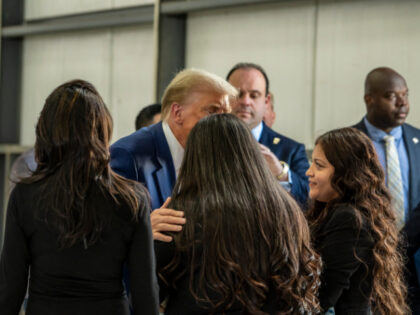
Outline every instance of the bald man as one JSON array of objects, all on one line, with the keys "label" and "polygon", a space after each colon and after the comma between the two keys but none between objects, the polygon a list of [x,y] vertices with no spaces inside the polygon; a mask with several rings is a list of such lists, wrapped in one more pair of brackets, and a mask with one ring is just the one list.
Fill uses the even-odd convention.
[{"label": "bald man", "polygon": [[372,70],[367,76],[365,82],[365,93],[364,98],[366,106],[367,112],[366,116],[357,124],[354,127],[366,133],[372,140],[375,146],[380,161],[386,173],[387,169],[386,152],[384,137],[390,135],[394,137],[395,146],[396,146],[403,184],[404,206],[405,220],[409,219],[412,210],[420,201],[420,130],[404,122],[409,112],[408,88],[405,79],[398,73],[392,69],[383,67]]},{"label": "bald man", "polygon": [[[365,81],[365,93],[364,97],[367,113],[365,117],[354,127],[366,133],[372,140],[381,163],[385,172],[387,184],[393,197],[397,220],[400,216],[400,227],[408,222],[420,208],[414,209],[420,201],[420,130],[404,122],[409,112],[408,88],[405,79],[393,69],[385,67],[380,67],[369,72]],[[390,169],[392,164],[400,167],[398,176],[402,183],[401,194],[394,192],[400,189],[394,189],[389,179],[394,177]],[[396,152],[396,158],[392,160],[391,155],[387,155],[386,139],[391,137]],[[419,307],[412,310],[420,311]],[[415,276],[416,270],[411,274]],[[417,297],[420,301],[418,293],[416,293]]]}]

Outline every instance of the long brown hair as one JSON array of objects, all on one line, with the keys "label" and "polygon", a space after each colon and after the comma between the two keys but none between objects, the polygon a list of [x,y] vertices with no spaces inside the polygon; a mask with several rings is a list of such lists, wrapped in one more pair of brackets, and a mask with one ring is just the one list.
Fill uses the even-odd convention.
[{"label": "long brown hair", "polygon": [[359,130],[352,128],[343,128],[330,131],[319,137],[316,141],[316,145],[320,145],[327,159],[334,168],[334,173],[331,179],[331,186],[338,193],[338,197],[325,204],[315,202],[312,208],[308,213],[308,218],[313,232],[322,224],[329,212],[339,204],[347,204],[352,206],[358,215],[363,217],[371,228],[374,241],[373,254],[373,284],[371,297],[373,314],[386,314],[404,315],[410,313],[405,301],[406,289],[403,279],[403,261],[400,251],[400,242],[394,212],[391,205],[391,198],[384,181],[384,174],[372,143],[368,137]]},{"label": "long brown hair", "polygon": [[[189,136],[184,157],[179,176],[172,195],[171,207],[184,210],[187,222],[181,233],[175,234],[176,254],[171,263],[162,270],[161,276],[164,281],[171,272],[175,279],[172,285],[176,286],[176,280],[185,275],[190,276],[190,290],[197,301],[211,306],[214,312],[218,307],[226,310],[235,303],[242,305],[245,314],[266,314],[261,310],[269,294],[276,297],[276,307],[281,314],[307,313],[316,312],[319,306],[316,295],[319,282],[320,259],[318,255],[312,250],[308,225],[298,205],[272,176],[259,150],[257,143],[245,124],[233,115],[221,114],[204,118],[194,127]],[[188,264],[185,268],[181,268],[180,257],[187,257]],[[208,296],[217,292],[218,300],[214,301]]]},{"label": "long brown hair", "polygon": [[100,95],[91,83],[81,80],[74,80],[58,86],[47,98],[36,127],[35,159],[37,163],[37,167],[32,176],[20,182],[27,183],[40,182],[42,193],[39,201],[42,212],[38,215],[47,221],[50,226],[58,231],[58,239],[61,247],[69,247],[83,239],[88,246],[97,241],[106,223],[107,217],[95,204],[94,194],[110,197],[117,203],[125,203],[131,210],[135,219],[139,210],[139,200],[149,200],[145,189],[130,181],[123,178],[112,171],[109,164],[110,159],[109,146],[113,126],[111,116]]}]

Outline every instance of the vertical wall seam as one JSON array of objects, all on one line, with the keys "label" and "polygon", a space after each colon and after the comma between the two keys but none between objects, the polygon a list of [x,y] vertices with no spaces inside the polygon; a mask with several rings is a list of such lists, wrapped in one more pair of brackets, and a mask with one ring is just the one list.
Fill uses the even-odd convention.
[{"label": "vertical wall seam", "polygon": [[[117,102],[118,101],[113,99],[114,91],[113,92],[114,83],[113,85],[114,71],[114,39],[115,27],[110,27],[109,30],[110,37],[109,42],[109,68],[108,77],[108,94],[109,106],[112,106],[112,109],[109,108],[112,113],[112,116],[117,115],[118,109]],[[111,9],[115,9],[115,1],[111,0],[110,7],[111,5]]]},{"label": "vertical wall seam", "polygon": [[317,61],[318,31],[319,9],[319,0],[315,0],[314,24],[313,35],[313,45],[312,49],[313,51],[312,70],[312,74],[311,105],[311,124],[312,144],[315,140],[315,135],[316,129],[315,131],[316,121],[316,103],[317,83],[316,85],[317,79]]},{"label": "vertical wall seam", "polygon": [[154,97],[156,103],[160,102],[159,89],[159,80],[160,82],[159,73],[159,67],[160,53],[159,49],[160,45],[159,40],[160,42],[160,26],[159,28],[160,20],[160,8],[161,10],[160,0],[155,0],[154,9],[153,25],[154,47],[154,68],[153,87]]},{"label": "vertical wall seam", "polygon": [[115,28],[110,28],[109,31],[110,36],[109,43],[109,57],[108,88],[108,101],[112,109],[108,108],[112,111],[112,116],[118,116],[118,101],[113,99],[114,91],[114,86],[113,82],[114,76],[114,44]]},{"label": "vertical wall seam", "polygon": [[0,73],[1,75],[1,70],[2,66],[1,57],[2,39],[3,41],[2,34],[2,14],[3,16],[2,10],[2,6],[3,0],[0,0]]}]

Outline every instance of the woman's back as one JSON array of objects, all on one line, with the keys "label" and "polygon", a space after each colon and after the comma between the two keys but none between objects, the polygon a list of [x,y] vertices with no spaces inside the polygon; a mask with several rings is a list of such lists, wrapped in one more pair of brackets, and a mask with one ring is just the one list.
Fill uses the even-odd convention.
[{"label": "woman's back", "polygon": [[[202,301],[197,301],[190,289],[190,284],[191,276],[188,272],[179,277],[183,270],[189,266],[189,260],[186,254],[181,257],[180,266],[170,274],[165,274],[165,281],[159,278],[159,285],[160,289],[159,293],[162,299],[169,297],[166,304],[165,311],[165,315],[208,315],[213,306],[210,303]],[[155,250],[157,258],[157,270],[161,270],[171,262],[176,250],[174,242],[168,243],[159,241],[155,241]],[[243,304],[236,299],[232,305],[222,304],[213,311],[212,314],[229,314],[234,315],[244,314],[244,309]],[[268,314],[278,314],[278,307],[276,293],[273,289],[267,295],[265,299],[265,303],[261,306],[261,310]],[[221,298],[220,292],[208,288],[208,297],[213,303],[217,303]],[[199,285],[200,266],[197,266],[193,277],[194,281],[193,286],[198,289]],[[176,287],[172,287],[172,282],[176,282]],[[197,292],[202,296],[204,292]]]},{"label": "woman's back", "polygon": [[256,142],[248,128],[242,121],[232,115],[220,114],[202,119],[193,129],[189,136],[181,168],[169,207],[185,211],[186,223],[182,231],[174,236],[174,245],[155,243],[158,260],[158,268],[161,278],[161,299],[169,297],[166,314],[193,314],[224,313],[261,314],[280,312],[315,311],[318,306],[316,297],[319,262],[311,247],[309,229],[299,206],[272,176]]},{"label": "woman's back", "polygon": [[[150,266],[150,258],[153,254],[152,248],[148,245],[151,241],[150,227],[148,221],[149,215],[147,206],[142,209],[138,222],[133,221],[130,209],[122,203],[118,205],[110,196],[106,196],[95,186],[85,198],[95,200],[91,204],[109,218],[100,238],[96,243],[90,246],[81,241],[68,248],[62,248],[58,242],[57,232],[45,222],[38,201],[42,192],[42,181],[30,184],[18,184],[12,193],[8,211],[9,221],[14,222],[7,227],[4,254],[1,264],[7,272],[1,273],[2,283],[14,288],[2,293],[9,297],[4,301],[18,308],[25,293],[26,282],[22,287],[23,282],[15,279],[26,278],[28,264],[30,265],[29,296],[27,314],[90,314],[89,308],[101,314],[129,314],[122,281],[122,273],[124,261],[136,274],[129,283],[135,286],[149,286],[141,281],[154,273]],[[147,310],[149,305],[153,309],[153,299],[146,295],[137,299],[135,304],[141,304],[143,309]],[[157,293],[156,285],[150,285],[147,289],[152,293]],[[23,252],[16,251],[17,248],[25,248]],[[143,199],[143,205],[148,203]]]},{"label": "woman's back", "polygon": [[109,148],[112,132],[112,118],[103,100],[93,85],[83,80],[73,80],[60,85],[47,97],[36,127],[35,156],[37,167],[30,177],[21,180],[12,193],[7,214],[5,242],[0,263],[0,309],[2,314],[17,314],[26,291],[28,276],[30,268],[28,314],[90,314],[95,313],[121,315],[129,314],[128,302],[124,295],[122,281],[123,265],[127,264],[134,311],[138,314],[158,314],[157,284],[150,219],[150,204],[146,189],[142,186],[119,176],[112,171],[109,164],[110,157]]}]

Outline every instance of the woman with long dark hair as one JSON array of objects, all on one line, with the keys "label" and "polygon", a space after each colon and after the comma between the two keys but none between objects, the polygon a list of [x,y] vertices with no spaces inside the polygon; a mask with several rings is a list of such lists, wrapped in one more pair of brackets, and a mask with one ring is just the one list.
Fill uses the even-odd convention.
[{"label": "woman with long dark hair", "polygon": [[336,314],[383,314],[404,315],[409,313],[405,300],[406,290],[402,275],[403,264],[399,249],[398,232],[389,194],[384,182],[384,174],[370,139],[360,131],[352,128],[344,128],[327,132],[318,138],[312,156],[312,164],[307,172],[310,188],[310,197],[314,202],[308,216],[315,246],[322,258],[324,268],[321,276],[320,303],[324,310],[334,307]]},{"label": "woman with long dark hair", "polygon": [[232,115],[220,114],[202,119],[193,129],[189,136],[183,161],[170,204],[171,208],[184,210],[187,221],[182,231],[173,235],[174,243],[155,242],[155,246],[160,280],[160,300],[168,298],[165,314],[212,314],[216,313],[243,314],[288,314],[317,312],[318,306],[316,295],[318,284],[320,264],[317,254],[311,249],[309,228],[299,207],[271,174],[261,154],[257,143],[244,123]]},{"label": "woman with long dark hair", "polygon": [[0,264],[0,314],[5,315],[17,315],[26,291],[29,270],[29,295],[26,315],[65,314],[100,314],[125,315],[130,313],[122,282],[122,272],[124,262],[128,267],[134,314],[158,314],[158,292],[149,214],[150,210],[148,193],[142,186],[119,176],[109,168],[109,144],[112,132],[112,121],[110,113],[93,85],[83,80],[74,80],[57,87],[47,98],[36,127],[35,155],[37,167],[32,176],[19,182],[11,194],[9,202],[4,244]]}]

